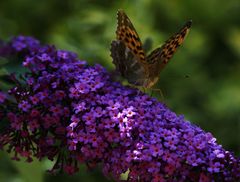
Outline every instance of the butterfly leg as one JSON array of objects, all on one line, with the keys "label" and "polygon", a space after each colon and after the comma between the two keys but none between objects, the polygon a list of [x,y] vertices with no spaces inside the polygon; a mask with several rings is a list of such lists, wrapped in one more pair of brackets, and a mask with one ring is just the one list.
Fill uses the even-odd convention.
[{"label": "butterfly leg", "polygon": [[153,89],[151,89],[151,93],[150,95],[152,98],[153,94]]},{"label": "butterfly leg", "polygon": [[138,97],[141,93],[141,90],[138,89],[137,94]]},{"label": "butterfly leg", "polygon": [[143,93],[141,92],[145,93],[145,89],[146,88],[142,87],[142,90],[138,88],[137,95],[138,96],[141,94]]},{"label": "butterfly leg", "polygon": [[151,97],[153,93],[153,91],[155,91],[159,92],[160,96],[162,99],[163,100],[164,100],[164,96],[162,90],[160,89],[155,88],[151,88]]},{"label": "butterfly leg", "polygon": [[159,92],[162,99],[164,100],[164,96],[162,91],[163,90],[159,89]]}]

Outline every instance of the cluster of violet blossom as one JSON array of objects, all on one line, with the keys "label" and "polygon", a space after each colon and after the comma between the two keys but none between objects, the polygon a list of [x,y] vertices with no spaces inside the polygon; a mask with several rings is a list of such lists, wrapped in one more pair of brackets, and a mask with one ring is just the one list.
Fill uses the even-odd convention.
[{"label": "cluster of violet blossom", "polygon": [[34,38],[22,36],[17,36],[7,43],[1,42],[0,55],[5,57],[15,56],[23,60],[23,66],[30,70],[21,78],[11,74],[11,78],[15,83],[15,87],[9,90],[8,93],[0,92],[0,129],[4,122],[4,128],[0,134],[0,147],[15,154],[12,159],[19,160],[24,156],[29,163],[33,157],[39,159],[46,158],[57,161],[51,170],[51,172],[62,171],[71,174],[77,172],[80,164],[86,164],[90,169],[100,164],[105,175],[119,181],[122,173],[126,173],[129,181],[150,181],[154,182],[191,181],[207,182],[212,181],[240,181],[240,160],[230,152],[223,149],[221,145],[217,144],[215,138],[209,133],[185,120],[182,115],[178,116],[157,100],[135,89],[124,86],[112,80],[110,75],[101,65],[89,66],[85,62],[78,59],[76,54],[68,51],[58,50],[52,45],[42,45]]}]

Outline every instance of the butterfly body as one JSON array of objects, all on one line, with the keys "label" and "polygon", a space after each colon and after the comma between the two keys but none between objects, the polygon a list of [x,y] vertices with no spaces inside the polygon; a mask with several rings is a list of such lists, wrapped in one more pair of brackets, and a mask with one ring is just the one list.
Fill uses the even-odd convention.
[{"label": "butterfly body", "polygon": [[147,57],[142,47],[142,44],[138,35],[130,20],[122,10],[118,10],[118,25],[116,33],[117,35],[117,40],[112,41],[111,48],[111,55],[113,59],[113,63],[116,65],[116,69],[120,72],[123,77],[127,79],[129,83],[138,86],[142,86],[148,88],[152,87],[159,79],[159,75],[161,71],[165,66],[176,50],[182,43],[185,37],[188,32],[191,25],[190,21],[186,23],[182,29],[168,40],[166,41],[164,45],[152,51]]}]

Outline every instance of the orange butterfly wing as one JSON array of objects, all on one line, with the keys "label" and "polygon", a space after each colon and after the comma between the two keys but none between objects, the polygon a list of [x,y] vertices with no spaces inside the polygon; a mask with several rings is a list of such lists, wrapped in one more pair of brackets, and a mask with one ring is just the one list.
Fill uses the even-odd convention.
[{"label": "orange butterfly wing", "polygon": [[142,48],[142,44],[138,35],[130,20],[125,13],[121,10],[119,10],[117,14],[117,16],[118,24],[116,33],[117,37],[117,40],[112,41],[111,47],[110,52],[111,50],[111,55],[113,59],[113,62],[116,66],[116,70],[120,72],[123,77],[127,79],[129,83],[140,86],[144,85],[144,83],[146,79],[146,67],[144,63],[146,59],[145,58],[145,54]]},{"label": "orange butterfly wing", "polygon": [[119,10],[117,14],[117,16],[118,24],[116,33],[117,35],[117,39],[124,42],[125,46],[129,48],[132,52],[138,59],[141,63],[144,63],[145,61],[145,55],[144,50],[143,50],[141,41],[135,29],[130,20],[124,12],[123,10]]},{"label": "orange butterfly wing", "polygon": [[159,71],[162,70],[172,57],[176,51],[179,46],[183,43],[184,39],[188,33],[190,29],[192,22],[191,20],[187,22],[186,23],[181,29],[181,30],[171,37],[160,47],[154,50],[148,55],[146,59],[148,64],[150,65],[156,63],[157,61],[160,65],[158,67]]}]

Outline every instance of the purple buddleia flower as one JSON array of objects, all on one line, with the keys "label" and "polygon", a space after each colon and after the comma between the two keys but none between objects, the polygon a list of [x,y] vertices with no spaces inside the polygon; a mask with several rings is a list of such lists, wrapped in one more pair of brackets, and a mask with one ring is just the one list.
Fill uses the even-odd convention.
[{"label": "purple buddleia flower", "polygon": [[149,146],[149,153],[154,157],[161,156],[163,153],[162,147],[163,148],[161,144],[159,144],[157,145],[153,144]]},{"label": "purple buddleia flower", "polygon": [[23,109],[21,110],[27,112],[31,107],[31,106],[28,101],[22,100],[18,105],[19,109]]},{"label": "purple buddleia flower", "polygon": [[38,47],[39,45],[39,41],[31,37],[25,36],[20,36],[13,38],[13,39],[11,43],[11,45],[16,52],[19,52],[24,50],[25,49],[33,49],[34,47]]},{"label": "purple buddleia flower", "polygon": [[63,171],[69,174],[77,172],[80,164],[85,163],[90,169],[100,164],[105,175],[118,181],[123,173],[127,174],[128,181],[150,181],[154,182],[173,181],[198,181],[202,182],[215,181],[240,181],[240,159],[224,149],[209,132],[205,132],[197,126],[185,120],[183,115],[178,115],[169,109],[166,105],[134,88],[126,87],[117,82],[113,82],[109,73],[101,65],[88,66],[85,61],[80,61],[75,53],[56,49],[53,45],[41,46],[37,40],[29,37],[20,36],[14,38],[8,43],[1,44],[0,51],[1,55],[21,55],[23,66],[29,70],[22,80],[14,88],[9,90],[10,97],[0,91],[0,119],[7,120],[9,124],[4,132],[0,134],[0,148],[6,146],[13,155],[14,161],[24,157],[31,163],[33,156],[40,160],[45,157],[51,160],[58,159],[50,172]]},{"label": "purple buddleia flower", "polygon": [[0,103],[3,103],[4,102],[6,98],[6,94],[2,92],[0,92]]}]

